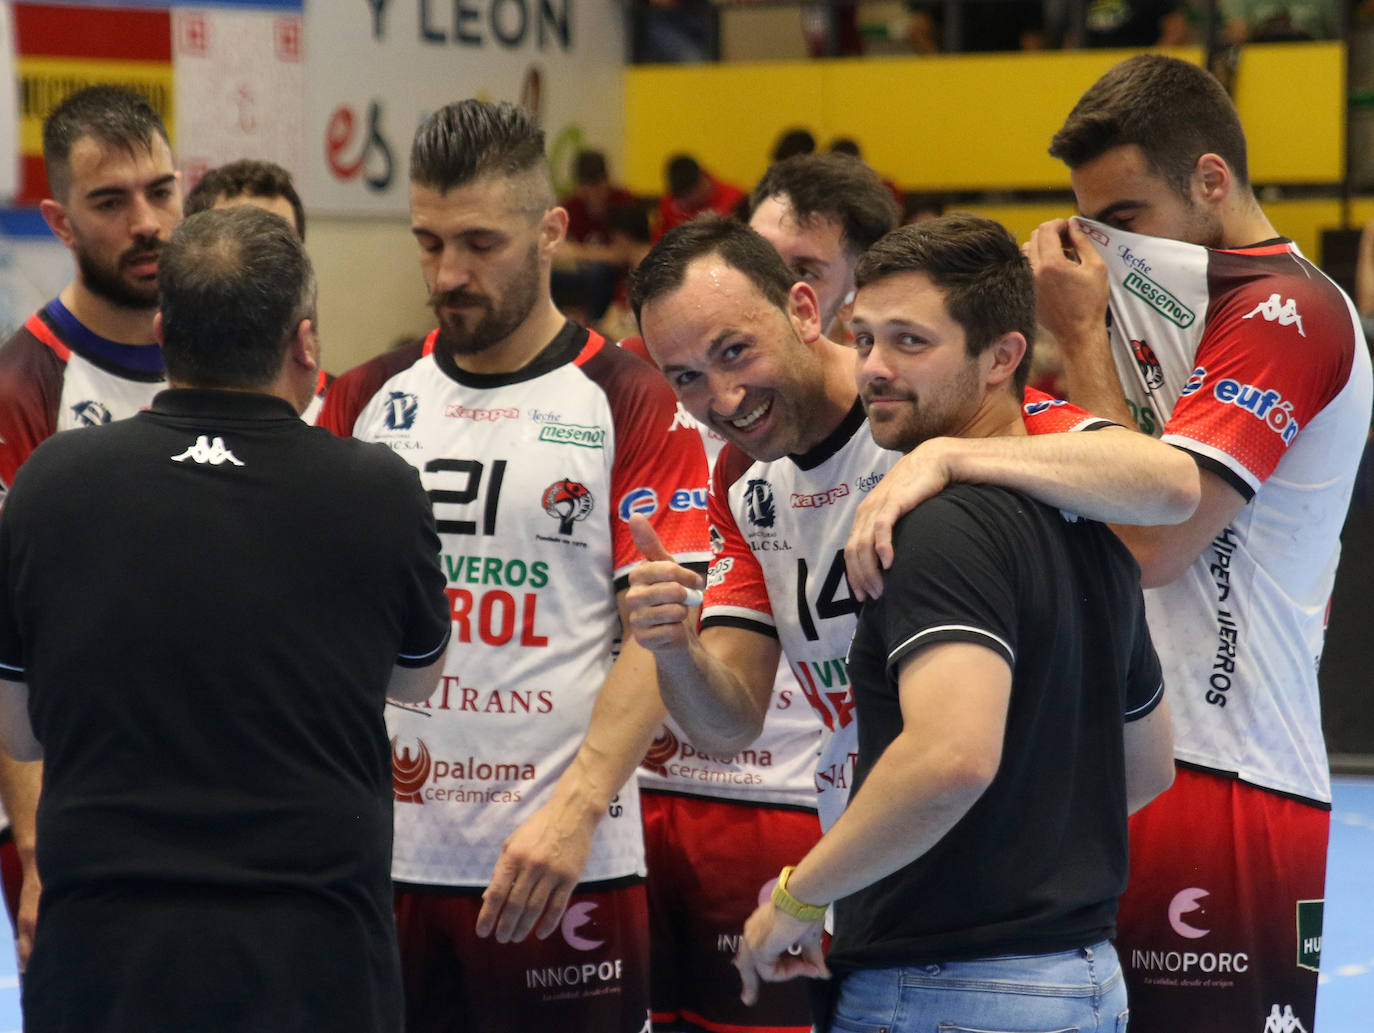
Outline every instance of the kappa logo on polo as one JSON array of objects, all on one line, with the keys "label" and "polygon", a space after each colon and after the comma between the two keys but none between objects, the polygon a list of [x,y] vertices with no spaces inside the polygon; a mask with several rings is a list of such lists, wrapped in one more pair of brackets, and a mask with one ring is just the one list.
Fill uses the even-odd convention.
[{"label": "kappa logo on polo", "polygon": [[1275,322],[1284,327],[1296,325],[1300,335],[1306,338],[1301,316],[1298,312],[1295,301],[1291,298],[1284,300],[1278,293],[1274,293],[1266,300],[1257,304],[1255,308],[1243,318],[1248,320],[1258,315],[1270,322]]},{"label": "kappa logo on polo", "polygon": [[410,392],[391,391],[388,395],[383,408],[383,422],[388,430],[408,430],[413,427],[418,413],[418,396]]},{"label": "kappa logo on polo", "polygon": [[1164,383],[1164,375],[1157,357],[1146,340],[1130,340],[1133,355],[1148,390],[1155,391],[1161,389]]},{"label": "kappa logo on polo", "polygon": [[227,462],[240,467],[245,466],[225,444],[223,438],[217,436],[212,439],[204,435],[200,435],[194,445],[189,446],[183,453],[169,457],[174,461],[183,462],[189,459],[197,464],[219,466]]},{"label": "kappa logo on polo", "polygon": [[545,513],[559,521],[559,534],[570,535],[575,522],[585,520],[594,509],[594,498],[589,489],[582,484],[568,480],[560,480],[546,488],[542,497],[542,503]]},{"label": "kappa logo on polo", "polygon": [[1284,1005],[1281,1012],[1278,1003],[1272,1005],[1270,1013],[1267,1017],[1262,1033],[1308,1033],[1307,1029],[1294,1014],[1291,1005]]},{"label": "kappa logo on polo", "polygon": [[417,750],[413,755],[408,745],[398,754],[398,737],[393,737],[391,741],[392,757],[393,791],[395,802],[423,804],[422,791],[432,772],[432,759],[424,740],[416,739]]},{"label": "kappa logo on polo", "polygon": [[72,406],[71,410],[78,425],[83,426],[96,426],[112,422],[112,415],[103,403],[95,400],[85,400]]},{"label": "kappa logo on polo", "polygon": [[746,485],[745,500],[747,517],[751,525],[760,528],[773,528],[776,518],[776,508],[772,485],[765,479],[751,479]]}]

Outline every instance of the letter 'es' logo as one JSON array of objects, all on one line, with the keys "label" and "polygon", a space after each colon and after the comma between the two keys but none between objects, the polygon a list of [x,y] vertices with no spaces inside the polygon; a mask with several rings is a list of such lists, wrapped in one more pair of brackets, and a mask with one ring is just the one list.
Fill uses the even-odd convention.
[{"label": "letter 'es' logo", "polygon": [[393,786],[395,802],[423,804],[421,790],[430,777],[432,766],[431,756],[425,743],[421,740],[416,740],[418,750],[413,755],[410,746],[405,747],[398,754],[398,738],[391,738]]},{"label": "letter 'es' logo", "polygon": [[594,499],[588,488],[578,483],[566,479],[550,485],[543,493],[542,504],[546,513],[560,522],[559,533],[563,535],[571,535],[574,522],[584,520],[590,515],[594,506]]},{"label": "letter 'es' logo", "polygon": [[1171,927],[1179,936],[1190,939],[1198,939],[1210,934],[1210,929],[1196,927],[1184,921],[1183,916],[1195,912],[1206,913],[1199,901],[1209,896],[1209,891],[1199,888],[1187,888],[1176,894],[1169,905],[1168,916]]}]

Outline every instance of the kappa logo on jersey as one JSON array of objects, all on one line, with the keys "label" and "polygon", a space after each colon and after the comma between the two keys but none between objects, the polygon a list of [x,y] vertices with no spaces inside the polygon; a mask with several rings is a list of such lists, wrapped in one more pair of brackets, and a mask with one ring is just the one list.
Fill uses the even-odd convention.
[{"label": "kappa logo on jersey", "polygon": [[670,728],[664,726],[659,734],[652,742],[642,762],[642,766],[655,773],[664,777],[668,776],[667,765],[678,753],[680,749],[680,742]]},{"label": "kappa logo on jersey", "polygon": [[[1023,411],[1026,416],[1036,416],[1048,411],[1053,408],[1067,404],[1064,400],[1056,399],[1043,399],[1037,401],[1029,402],[1023,404]],[[882,475],[874,475],[880,477]]]},{"label": "kappa logo on jersey", "polygon": [[702,426],[679,402],[676,406],[674,416],[669,428],[669,432],[681,429],[690,430],[699,430]]},{"label": "kappa logo on jersey", "polygon": [[1193,369],[1180,394],[1180,397],[1186,397],[1194,393],[1202,388],[1205,382],[1207,370],[1203,367],[1199,366]]},{"label": "kappa logo on jersey", "polygon": [[542,500],[544,510],[547,514],[560,521],[559,534],[570,535],[575,522],[585,520],[594,509],[594,498],[588,488],[581,484],[566,479],[550,485],[543,493]]},{"label": "kappa logo on jersey", "polygon": [[1214,388],[1214,396],[1221,403],[1234,405],[1249,412],[1264,423],[1269,429],[1280,436],[1285,445],[1290,444],[1300,431],[1300,425],[1293,415],[1293,403],[1287,400],[1277,391],[1241,383],[1231,378],[1226,378],[1217,382]]},{"label": "kappa logo on jersey", "polygon": [[713,524],[709,524],[709,543],[711,554],[718,554],[724,549],[725,541],[722,532]]},{"label": "kappa logo on jersey", "polygon": [[1184,916],[1199,912],[1193,919],[1206,915],[1206,910],[1199,901],[1211,895],[1208,890],[1191,887],[1182,890],[1173,897],[1168,908],[1168,919],[1171,927],[1178,936],[1190,939],[1197,939],[1205,936],[1212,930],[1197,927],[1184,920]]},{"label": "kappa logo on jersey", "polygon": [[418,411],[418,397],[414,393],[393,391],[388,394],[384,407],[384,423],[388,430],[407,430],[413,427]]},{"label": "kappa logo on jersey", "polygon": [[1167,319],[1182,328],[1188,328],[1196,319],[1196,314],[1165,288],[1148,276],[1137,270],[1131,270],[1122,283],[1125,289],[1143,299]]},{"label": "kappa logo on jersey", "polygon": [[1162,368],[1153,350],[1146,341],[1132,339],[1130,343],[1134,357],[1147,388],[1152,391],[1162,389],[1164,382],[1164,376]]},{"label": "kappa logo on jersey", "polygon": [[761,528],[773,528],[776,518],[776,509],[772,485],[766,479],[751,479],[746,486],[745,500],[747,516],[751,525]]},{"label": "kappa logo on jersey", "polygon": [[101,402],[94,400],[87,400],[74,404],[71,408],[77,423],[82,426],[96,426],[112,422],[112,416],[108,410]]},{"label": "kappa logo on jersey", "polygon": [[628,492],[621,498],[618,508],[618,512],[621,520],[628,521],[630,516],[636,514],[648,517],[658,510],[658,500],[656,492],[652,489],[647,487],[639,487]]},{"label": "kappa logo on jersey", "polygon": [[848,483],[843,483],[826,491],[812,494],[804,494],[792,493],[790,500],[792,508],[819,508],[834,504],[840,499],[848,496],[850,492]]},{"label": "kappa logo on jersey", "polygon": [[1301,316],[1298,312],[1294,300],[1290,299],[1283,300],[1278,293],[1274,293],[1265,301],[1261,302],[1243,318],[1248,320],[1258,315],[1270,322],[1275,322],[1284,327],[1296,325],[1300,335],[1305,338],[1305,333]]},{"label": "kappa logo on jersey", "polygon": [[1308,1033],[1307,1029],[1294,1014],[1291,1005],[1284,1005],[1281,1012],[1280,1007],[1277,1003],[1271,1006],[1271,1011],[1266,1019],[1263,1033]]},{"label": "kappa logo on jersey", "polygon": [[475,409],[465,407],[460,403],[448,405],[445,409],[445,416],[450,418],[469,419],[479,422],[487,421],[494,422],[504,419],[518,419],[521,411],[517,408]]},{"label": "kappa logo on jersey", "polygon": [[245,466],[225,444],[223,438],[216,436],[212,440],[202,434],[194,444],[188,447],[183,453],[169,457],[174,461],[183,462],[189,459],[197,464],[218,466],[227,462],[240,467]]},{"label": "kappa logo on jersey", "polygon": [[416,740],[418,750],[413,756],[409,745],[398,754],[398,737],[392,737],[391,741],[392,755],[393,793],[396,802],[423,804],[422,789],[429,779],[432,769],[432,759],[426,744],[420,739]]}]

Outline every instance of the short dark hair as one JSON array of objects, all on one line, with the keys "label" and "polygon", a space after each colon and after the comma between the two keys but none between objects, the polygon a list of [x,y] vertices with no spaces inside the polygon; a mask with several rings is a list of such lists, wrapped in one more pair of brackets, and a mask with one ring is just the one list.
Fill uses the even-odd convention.
[{"label": "short dark hair", "polygon": [[574,161],[573,173],[575,182],[579,185],[594,185],[604,182],[608,179],[608,169],[605,156],[601,151],[584,149],[577,152]]},{"label": "short dark hair", "polygon": [[535,194],[524,200],[530,210],[547,208],[555,202],[545,159],[545,134],[525,109],[506,102],[494,103],[471,99],[449,104],[428,116],[417,129],[412,146],[410,164],[410,182],[444,193],[489,175],[508,179],[539,172]]},{"label": "short dark hair", "polygon": [[831,153],[796,156],[769,166],[750,197],[750,213],[768,198],[785,196],[795,217],[804,225],[819,219],[839,222],[848,251],[856,258],[899,224],[900,214],[893,195],[870,167],[852,156]]},{"label": "short dark hair", "polygon": [[689,155],[679,154],[670,158],[665,168],[665,174],[670,195],[675,198],[682,198],[689,194],[696,187],[702,176],[702,171],[698,162]]},{"label": "short dark hair", "polygon": [[214,168],[204,174],[184,199],[183,209],[186,216],[211,209],[220,198],[230,199],[242,196],[267,198],[282,197],[291,205],[298,234],[304,239],[306,222],[302,202],[294,186],[291,174],[287,170],[273,162],[263,160],[243,159]]},{"label": "short dark hair", "polygon": [[828,148],[829,153],[845,154],[856,158],[862,157],[860,147],[856,140],[850,137],[836,137],[830,144]]},{"label": "short dark hair", "polygon": [[770,156],[772,162],[776,163],[797,155],[812,154],[816,149],[816,142],[812,133],[805,128],[797,127],[784,131],[779,137]]},{"label": "short dark hair", "polygon": [[859,289],[889,276],[904,273],[923,273],[943,292],[946,310],[965,332],[967,354],[977,357],[1005,333],[1018,332],[1027,340],[1027,349],[1011,381],[1018,395],[1025,386],[1031,364],[1035,327],[1035,296],[1031,269],[1010,232],[994,220],[963,213],[956,213],[894,230],[870,249],[859,261],[854,278]]},{"label": "short dark hair", "polygon": [[631,274],[630,300],[637,321],[643,306],[678,289],[683,283],[687,267],[698,258],[718,254],[727,264],[743,273],[770,303],[785,311],[795,277],[770,243],[755,231],[736,220],[706,213],[667,232]]},{"label": "short dark hair", "polygon": [[117,149],[132,155],[151,151],[154,136],[159,136],[170,148],[170,139],[162,119],[143,96],[124,87],[108,85],[96,85],[79,90],[69,95],[52,110],[44,121],[42,135],[43,153],[50,192],[54,198],[65,199],[71,185],[70,153],[79,139],[89,136],[105,147]]},{"label": "short dark hair", "polygon": [[1235,106],[1220,83],[1208,70],[1176,58],[1153,54],[1133,56],[1110,69],[1083,94],[1053,138],[1048,152],[1074,169],[1117,147],[1134,144],[1140,147],[1152,168],[1182,197],[1189,197],[1189,180],[1201,154],[1216,153],[1226,161],[1237,182],[1247,190],[1249,183],[1246,140]]},{"label": "short dark hair", "polygon": [[258,388],[270,384],[280,371],[286,346],[302,319],[315,319],[316,290],[314,273],[300,237],[283,219],[253,205],[203,211],[183,221],[159,253],[158,274],[164,357],[169,378],[185,385],[208,388]]}]

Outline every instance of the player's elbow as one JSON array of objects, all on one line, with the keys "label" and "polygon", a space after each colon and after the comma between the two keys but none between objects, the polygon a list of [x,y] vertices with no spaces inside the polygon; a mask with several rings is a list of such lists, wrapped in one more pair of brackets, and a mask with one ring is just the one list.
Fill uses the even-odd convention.
[{"label": "player's elbow", "polygon": [[1174,780],[1176,768],[1170,755],[1142,769],[1128,773],[1127,788],[1127,805],[1129,814],[1134,814],[1170,788]]},{"label": "player's elbow", "polygon": [[1168,461],[1163,470],[1156,501],[1156,522],[1162,524],[1179,524],[1193,516],[1201,500],[1201,484],[1197,465],[1191,457],[1179,450],[1174,450],[1174,454]]}]

